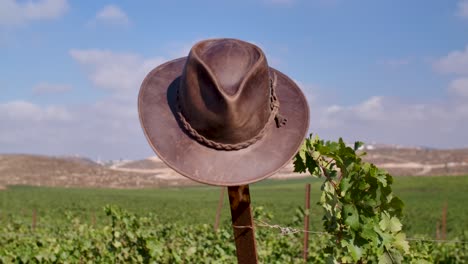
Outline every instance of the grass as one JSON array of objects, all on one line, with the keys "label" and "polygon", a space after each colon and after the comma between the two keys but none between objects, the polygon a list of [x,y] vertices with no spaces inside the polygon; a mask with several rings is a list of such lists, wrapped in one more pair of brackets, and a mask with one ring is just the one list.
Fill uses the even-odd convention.
[{"label": "grass", "polygon": [[[90,221],[95,217],[97,224],[102,224],[107,221],[102,209],[105,204],[115,204],[129,211],[141,214],[151,212],[159,216],[160,222],[178,222],[186,224],[197,223],[213,224],[220,193],[220,187],[200,186],[196,187],[128,190],[104,189],[75,189],[21,186],[12,186],[5,190],[0,192],[0,223],[16,219],[31,221],[34,208],[38,213],[38,225],[60,225],[66,223],[65,211],[80,217],[82,221]],[[464,204],[468,199],[468,176],[446,177],[395,177],[394,191],[406,204],[403,224],[409,236],[413,236],[419,234],[434,238],[437,221],[440,221],[444,204],[447,203],[448,212],[447,223],[448,238],[453,238],[468,230],[468,207]],[[265,211],[270,212],[275,216],[272,222],[285,225],[291,222],[297,207],[304,206],[304,197],[305,183],[311,183],[312,187],[311,198],[311,229],[321,229],[321,221],[322,211],[316,204],[320,195],[321,180],[311,178],[301,179],[278,181],[268,180],[251,185],[250,191],[253,206],[263,206]],[[222,221],[229,221],[230,217],[227,194],[225,194],[222,216]]]}]

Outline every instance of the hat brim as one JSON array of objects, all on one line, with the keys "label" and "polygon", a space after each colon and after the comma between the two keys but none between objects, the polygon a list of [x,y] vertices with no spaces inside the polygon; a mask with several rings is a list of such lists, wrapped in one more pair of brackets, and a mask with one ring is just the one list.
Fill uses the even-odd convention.
[{"label": "hat brim", "polygon": [[191,138],[180,125],[174,113],[177,87],[186,61],[186,56],[166,63],[155,68],[147,75],[140,88],[138,103],[139,117],[145,135],[149,143],[160,159],[173,169],[182,175],[201,183],[220,186],[233,186],[249,184],[271,176],[288,163],[297,152],[303,141],[308,130],[309,120],[309,108],[305,97],[299,88],[292,80],[282,73],[272,68],[269,68],[276,73],[277,77],[276,93],[280,103],[280,114],[287,118],[287,124],[278,129],[273,121],[269,125],[268,132],[258,141],[247,148],[235,151],[217,150],[203,145]]}]

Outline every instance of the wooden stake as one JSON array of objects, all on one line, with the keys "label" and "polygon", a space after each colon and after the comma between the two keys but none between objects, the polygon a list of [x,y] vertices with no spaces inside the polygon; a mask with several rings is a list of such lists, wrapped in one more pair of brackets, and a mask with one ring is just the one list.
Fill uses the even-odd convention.
[{"label": "wooden stake", "polygon": [[304,226],[304,231],[305,229],[304,235],[304,239],[303,258],[306,264],[307,263],[308,253],[309,235],[308,230],[309,232],[309,224],[310,204],[310,190],[311,186],[310,184],[306,184],[305,189],[305,207]]},{"label": "wooden stake", "polygon": [[96,227],[96,216],[94,211],[92,211],[91,216],[91,225],[94,227]]},{"label": "wooden stake", "polygon": [[35,209],[33,209],[32,216],[32,231],[34,232],[36,228],[37,218],[37,210]]},{"label": "wooden stake", "polygon": [[223,204],[225,189],[225,187],[221,187],[221,190],[219,199],[218,206],[216,214],[215,222],[214,226],[214,230],[217,231],[219,226],[220,218]]},{"label": "wooden stake", "polygon": [[235,240],[237,257],[239,264],[258,264],[258,258],[256,250],[255,236],[254,227],[250,202],[249,185],[243,185],[241,186],[236,186],[228,187],[228,193],[229,197],[233,228]]},{"label": "wooden stake", "polygon": [[441,228],[441,238],[442,240],[446,240],[447,225],[447,202],[445,202],[442,211]]}]

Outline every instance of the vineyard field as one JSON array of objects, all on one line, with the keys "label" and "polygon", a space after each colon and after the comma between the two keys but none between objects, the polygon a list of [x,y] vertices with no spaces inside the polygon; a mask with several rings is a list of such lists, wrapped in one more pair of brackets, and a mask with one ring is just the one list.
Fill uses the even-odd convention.
[{"label": "vineyard field", "polygon": [[[207,186],[153,189],[75,189],[20,186],[12,186],[0,192],[0,221],[4,224],[14,218],[31,222],[33,211],[37,212],[37,226],[57,226],[67,224],[67,213],[80,218],[82,222],[92,223],[97,226],[109,224],[109,220],[102,209],[106,204],[116,205],[136,215],[142,215],[150,212],[156,215],[161,222],[175,223],[184,225],[197,224],[213,225],[221,188]],[[447,204],[447,238],[457,237],[468,230],[468,208],[464,203],[468,198],[468,176],[446,177],[395,177],[394,191],[405,203],[403,223],[408,236],[424,235],[435,239],[436,225],[441,219],[444,205]],[[272,223],[285,225],[291,222],[298,207],[304,206],[304,186],[307,182],[312,184],[311,228],[320,231],[322,211],[316,203],[319,198],[321,180],[308,178],[291,180],[267,180],[251,185],[252,206],[262,207],[264,211],[273,215]],[[225,194],[221,221],[230,221],[227,194]]]}]

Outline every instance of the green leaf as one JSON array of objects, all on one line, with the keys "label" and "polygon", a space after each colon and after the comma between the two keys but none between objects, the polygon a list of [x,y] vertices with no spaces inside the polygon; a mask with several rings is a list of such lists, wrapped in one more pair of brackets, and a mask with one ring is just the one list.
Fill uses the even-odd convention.
[{"label": "green leaf", "polygon": [[323,191],[325,191],[327,193],[331,194],[335,194],[335,190],[334,187],[330,181],[325,181],[322,187]]},{"label": "green leaf", "polygon": [[353,229],[356,230],[360,227],[359,220],[359,215],[357,210],[355,206],[351,204],[345,204],[343,208],[343,213],[342,217],[346,220],[344,222]]},{"label": "green leaf", "polygon": [[393,197],[390,202],[389,205],[390,209],[398,216],[400,216],[404,207],[404,204],[402,200],[397,197]]},{"label": "green leaf", "polygon": [[395,217],[392,217],[390,223],[391,221],[390,227],[390,231],[394,233],[399,232],[397,231],[401,231],[402,227],[402,225],[399,219]]},{"label": "green leaf", "polygon": [[385,231],[391,231],[389,232],[395,233],[401,230],[402,229],[402,225],[398,218],[394,217],[390,217],[388,213],[384,212],[383,214],[382,212],[382,219],[379,223],[380,228]]},{"label": "green leaf", "polygon": [[116,242],[113,242],[114,247],[117,248],[121,247],[122,245],[123,244],[119,241],[114,241]]},{"label": "green leaf", "polygon": [[340,187],[340,194],[343,198],[346,194],[346,193],[350,187],[351,185],[350,180],[351,179],[346,177],[341,179],[339,187]]},{"label": "green leaf", "polygon": [[379,260],[378,264],[394,264],[394,263],[390,255],[386,253],[382,254],[379,258]]},{"label": "green leaf", "polygon": [[327,256],[325,260],[325,263],[328,264],[338,264],[341,262],[339,262],[332,256]]},{"label": "green leaf", "polygon": [[360,236],[365,239],[368,240],[369,243],[377,244],[379,237],[378,233],[374,230],[375,223],[372,221],[370,221],[368,222],[362,226],[362,231],[360,232]]},{"label": "green leaf", "polygon": [[384,172],[377,170],[376,169],[374,174],[377,179],[381,184],[382,182],[382,186],[385,187],[387,186],[387,174]]},{"label": "green leaf", "polygon": [[304,160],[300,154],[302,152],[298,152],[300,153],[296,154],[294,161],[294,172],[299,172],[301,173],[306,172],[306,166],[304,162]]},{"label": "green leaf", "polygon": [[387,232],[382,231],[378,226],[375,226],[374,229],[375,232],[379,235],[381,242],[382,245],[387,245],[391,244],[394,240],[394,239],[393,235]]},{"label": "green leaf", "polygon": [[354,151],[360,150],[358,149],[361,148],[364,144],[364,142],[356,141],[354,144]]},{"label": "green leaf", "polygon": [[306,164],[307,169],[311,175],[316,176],[321,176],[319,172],[318,174],[318,168],[317,161],[308,154],[306,156],[305,166]]},{"label": "green leaf", "polygon": [[404,252],[408,254],[409,252],[410,247],[408,241],[406,240],[406,236],[404,233],[400,233],[395,236],[395,240],[393,244],[394,244],[396,248],[400,249]]},{"label": "green leaf", "polygon": [[352,244],[348,244],[347,247],[354,261],[355,262],[362,258],[362,254],[362,248],[361,248],[356,245]]},{"label": "green leaf", "polygon": [[387,250],[379,257],[379,261],[378,264],[400,264],[403,258],[399,252],[392,250]]}]

